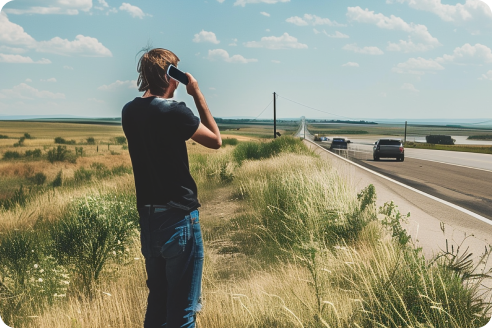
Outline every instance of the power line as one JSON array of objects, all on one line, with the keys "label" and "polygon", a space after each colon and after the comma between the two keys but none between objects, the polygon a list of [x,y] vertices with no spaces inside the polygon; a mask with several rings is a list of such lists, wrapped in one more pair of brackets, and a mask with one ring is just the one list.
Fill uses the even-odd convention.
[{"label": "power line", "polygon": [[273,101],[273,100],[271,101],[270,102],[262,111],[258,116],[253,119],[254,120],[255,120],[262,115],[265,110],[270,106]]},{"label": "power line", "polygon": [[344,118],[353,119],[353,118],[336,114],[321,110],[308,106],[298,102],[292,100],[284,97],[277,94],[277,96],[292,102],[305,107],[321,112],[332,115]]}]

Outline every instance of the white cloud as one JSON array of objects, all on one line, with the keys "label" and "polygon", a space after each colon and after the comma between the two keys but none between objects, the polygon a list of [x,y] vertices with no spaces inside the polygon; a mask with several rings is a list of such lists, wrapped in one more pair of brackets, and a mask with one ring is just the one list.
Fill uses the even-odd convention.
[{"label": "white cloud", "polygon": [[0,48],[0,52],[4,52],[17,54],[21,54],[27,52],[28,50],[24,48],[11,47],[3,45],[1,45]]},{"label": "white cloud", "polygon": [[40,52],[51,53],[62,55],[77,55],[91,57],[112,57],[111,51],[102,45],[96,38],[88,37],[81,35],[77,35],[74,41],[70,41],[56,37],[48,41],[40,41],[36,46],[36,51]]},{"label": "white cloud", "polygon": [[401,87],[402,90],[406,90],[414,92],[419,92],[419,90],[417,90],[413,84],[409,83],[404,83]]},{"label": "white cloud", "polygon": [[220,3],[222,3],[226,0],[216,0]]},{"label": "white cloud", "polygon": [[373,46],[361,48],[356,45],[356,43],[353,44],[348,44],[346,45],[341,49],[351,51],[357,53],[372,55],[381,55],[385,53],[377,47]]},{"label": "white cloud", "polygon": [[66,66],[63,66],[64,69],[69,70],[73,70],[73,67],[65,65]]},{"label": "white cloud", "polygon": [[50,79],[45,79],[47,80],[42,79],[39,81],[44,82],[50,82],[52,83],[57,82],[56,78],[48,78]]},{"label": "white cloud", "polygon": [[26,99],[33,99],[37,98],[48,99],[65,99],[65,95],[62,93],[53,93],[49,91],[41,91],[30,86],[24,83],[18,84],[20,85],[15,86],[11,89],[6,89],[0,90],[0,94],[3,98]]},{"label": "white cloud", "polygon": [[359,64],[355,62],[348,62],[342,65],[344,67],[359,67]]},{"label": "white cloud", "polygon": [[326,18],[322,18],[318,16],[309,14],[305,14],[302,18],[298,16],[294,16],[286,19],[287,22],[292,23],[298,26],[302,26],[311,25],[315,26],[318,25],[339,26],[345,26],[345,25],[337,23],[336,21],[331,21],[330,19]]},{"label": "white cloud", "polygon": [[315,28],[313,28],[313,32],[316,34],[322,33],[319,31]]},{"label": "white cloud", "polygon": [[0,14],[0,42],[12,45],[33,46],[36,42],[34,38],[27,34],[21,26],[14,23],[10,22],[6,14],[2,11]]},{"label": "white cloud", "polygon": [[32,82],[32,79],[28,78],[24,81],[27,82],[29,83]]},{"label": "white cloud", "polygon": [[255,59],[247,59],[240,55],[234,55],[231,57],[226,50],[222,49],[215,49],[213,50],[209,50],[208,55],[208,59],[211,60],[222,60],[231,63],[242,63],[244,64],[252,62],[256,62],[259,60]]},{"label": "white cloud", "polygon": [[411,58],[404,63],[400,63],[392,69],[393,72],[403,74],[409,74],[422,75],[426,73],[433,72],[444,69],[445,68],[436,61],[432,59],[425,59],[421,57],[416,58]]},{"label": "white cloud", "polygon": [[287,22],[292,23],[298,26],[307,26],[308,24],[305,20],[300,17],[296,16],[285,19]]},{"label": "white cloud", "polygon": [[117,81],[112,83],[108,85],[103,85],[99,87],[98,86],[98,90],[105,91],[115,91],[123,89],[134,89],[138,90],[137,81],[135,80],[128,80],[124,81],[117,80]]},{"label": "white cloud", "polygon": [[290,2],[290,0],[236,0],[236,3],[235,1],[234,6],[240,6],[245,7],[246,4],[250,4],[261,3],[272,4],[281,3]]},{"label": "white cloud", "polygon": [[285,33],[279,37],[272,36],[270,37],[262,37],[260,41],[251,41],[244,44],[247,47],[263,48],[262,47],[269,49],[305,49],[309,47],[305,44],[299,43],[295,37],[289,35],[288,33]]},{"label": "white cloud", "polygon": [[464,4],[458,3],[455,5],[444,4],[439,0],[387,0],[386,3],[392,3],[396,2],[401,3],[408,3],[409,7],[419,10],[426,11],[433,13],[440,17],[443,20],[448,22],[461,23],[470,21],[475,18],[482,16],[492,17],[492,12],[485,2],[478,0],[466,0]]},{"label": "white cloud", "polygon": [[122,4],[119,8],[119,10],[128,12],[133,18],[137,18],[135,17],[142,19],[146,16],[152,16],[149,14],[145,14],[139,7],[131,5],[132,4],[126,3],[122,3]]},{"label": "white cloud", "polygon": [[105,0],[98,0],[99,4],[103,7],[108,8],[109,6]]},{"label": "white cloud", "polygon": [[268,17],[272,16],[268,13],[264,12],[260,12],[260,14],[264,16]]},{"label": "white cloud", "polygon": [[11,14],[56,14],[77,15],[81,11],[88,12],[92,7],[92,0],[28,0],[22,2],[16,9],[10,8],[4,9],[5,12]]},{"label": "white cloud", "polygon": [[231,40],[234,41],[228,45],[230,46],[237,46],[237,42],[238,40],[239,39],[235,38]]},{"label": "white cloud", "polygon": [[492,82],[492,70],[490,70],[486,73],[481,75],[483,76],[478,79],[482,80],[491,80]]},{"label": "white cloud", "polygon": [[49,64],[52,62],[49,60],[44,58],[35,62],[30,57],[26,57],[19,55],[8,54],[4,54],[0,53],[0,62],[9,63],[18,63],[39,64]]},{"label": "white cloud", "polygon": [[[375,12],[367,9],[363,10],[360,6],[355,7],[348,7],[347,16],[349,20],[364,23],[373,24],[382,29],[403,31],[409,34],[408,41],[400,40],[399,43],[389,43],[387,50],[394,51],[412,52],[417,51],[424,51],[432,49],[440,45],[438,39],[432,36],[425,25],[410,23],[405,22],[402,18],[392,15],[388,17],[381,14],[375,14]],[[413,43],[413,39],[418,40],[418,44]]]},{"label": "white cloud", "polygon": [[218,40],[217,39],[215,33],[202,30],[202,31],[197,34],[194,35],[194,39],[192,41],[197,43],[202,42],[210,42],[214,44],[217,44],[221,42]]},{"label": "white cloud", "polygon": [[329,34],[324,30],[323,29],[323,33],[327,36],[331,38],[349,38],[349,36],[338,31],[337,31],[333,34]]},{"label": "white cloud", "polygon": [[214,87],[209,87],[209,90],[216,90],[216,88]]},{"label": "white cloud", "polygon": [[470,63],[475,64],[483,62],[488,63],[492,63],[492,50],[486,46],[478,43],[473,46],[467,43],[461,47],[454,48],[453,54],[449,55],[446,54],[441,57],[439,57],[435,60],[441,63],[455,62],[466,63]]},{"label": "white cloud", "polygon": [[272,63],[278,64],[282,63],[278,60],[271,60]]}]

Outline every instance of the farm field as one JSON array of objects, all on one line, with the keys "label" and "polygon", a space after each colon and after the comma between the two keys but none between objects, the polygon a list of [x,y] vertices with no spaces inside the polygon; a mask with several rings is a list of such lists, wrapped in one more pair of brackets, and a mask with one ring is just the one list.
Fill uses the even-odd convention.
[{"label": "farm field", "polygon": [[[371,185],[357,195],[331,165],[307,149],[298,138],[288,137],[298,127],[293,124],[277,127],[283,136],[274,140],[262,138],[271,133],[271,126],[239,125],[223,129],[224,146],[215,152],[188,140],[190,170],[197,184],[201,204],[200,217],[205,245],[205,262],[203,286],[204,311],[198,315],[199,327],[424,327],[480,327],[490,320],[490,294],[480,295],[478,287],[487,276],[453,251],[438,254],[432,259],[425,259],[402,227],[406,217],[391,202],[379,209],[374,205],[377,192]],[[19,124],[0,126],[0,134],[9,136],[8,142],[0,147],[0,180],[3,186],[0,214],[0,316],[12,327],[44,328],[89,327],[138,327],[142,325],[147,293],[144,261],[140,252],[133,180],[129,156],[120,126],[74,125],[61,123]],[[68,152],[50,159],[48,151],[64,146]],[[21,153],[20,158],[2,159],[8,151]],[[75,140],[75,144],[54,144],[57,136],[68,141]],[[24,139],[23,145],[14,146],[27,132],[33,139]],[[25,156],[26,151],[41,150],[40,156]],[[33,178],[39,173],[45,174],[45,180]],[[94,138],[94,144],[88,144],[88,138]]]},{"label": "farm field", "polygon": [[[312,134],[329,135],[338,135],[342,136],[346,134],[348,138],[358,136],[362,137],[373,136],[387,136],[404,137],[405,129],[405,125],[403,121],[402,124],[338,124],[308,123],[308,129]],[[415,125],[409,124],[407,127],[407,140],[409,135],[410,136],[443,135],[462,136],[473,136],[488,135],[492,134],[492,128],[476,128],[449,126]]]}]

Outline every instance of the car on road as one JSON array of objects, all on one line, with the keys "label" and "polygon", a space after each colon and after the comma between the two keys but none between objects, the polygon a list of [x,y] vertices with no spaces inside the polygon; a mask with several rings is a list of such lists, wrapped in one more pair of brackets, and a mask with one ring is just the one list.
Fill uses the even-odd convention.
[{"label": "car on road", "polygon": [[381,158],[396,158],[397,161],[404,161],[404,147],[401,139],[389,139],[383,138],[385,139],[380,139],[376,141],[373,147],[373,158],[376,162]]},{"label": "car on road", "polygon": [[330,145],[330,149],[347,149],[348,147],[346,138],[338,137],[333,137]]}]

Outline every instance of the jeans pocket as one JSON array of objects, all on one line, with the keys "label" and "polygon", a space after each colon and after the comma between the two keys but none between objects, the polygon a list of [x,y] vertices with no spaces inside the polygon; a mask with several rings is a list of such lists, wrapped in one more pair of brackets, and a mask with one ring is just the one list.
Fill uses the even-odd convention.
[{"label": "jeans pocket", "polygon": [[163,244],[160,250],[161,256],[165,258],[172,258],[178,256],[183,253],[184,253],[187,243],[190,238],[189,228],[189,220],[186,220],[185,224],[174,228],[175,230],[174,234]]}]

